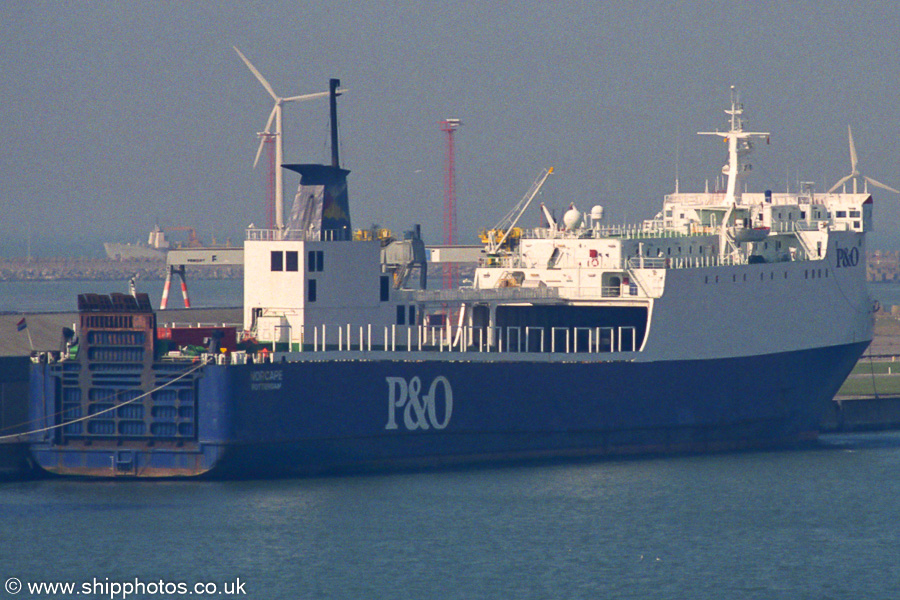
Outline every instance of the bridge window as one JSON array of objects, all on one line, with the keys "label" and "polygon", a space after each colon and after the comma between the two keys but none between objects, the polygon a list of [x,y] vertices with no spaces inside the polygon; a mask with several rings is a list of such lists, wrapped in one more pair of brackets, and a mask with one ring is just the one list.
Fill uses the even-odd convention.
[{"label": "bridge window", "polygon": [[271,271],[283,271],[283,251],[271,251],[271,258],[270,256]]},{"label": "bridge window", "polygon": [[322,272],[324,269],[324,251],[308,251],[307,262],[307,272]]},{"label": "bridge window", "polygon": [[389,301],[390,278],[387,274],[380,277],[380,301]]},{"label": "bridge window", "polygon": [[307,302],[315,302],[317,298],[317,281],[314,279],[309,279],[307,286]]},{"label": "bridge window", "polygon": [[294,272],[298,271],[298,251],[286,251],[285,256],[285,270],[289,272]]}]

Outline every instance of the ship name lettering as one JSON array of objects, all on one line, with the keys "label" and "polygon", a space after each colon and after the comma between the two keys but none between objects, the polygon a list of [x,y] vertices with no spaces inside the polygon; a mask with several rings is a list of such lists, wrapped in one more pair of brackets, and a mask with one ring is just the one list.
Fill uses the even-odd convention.
[{"label": "ship name lettering", "polygon": [[[449,424],[452,415],[453,403],[452,388],[446,377],[438,376],[431,383],[426,394],[422,396],[422,381],[417,375],[408,380],[402,377],[386,377],[388,388],[388,419],[385,430],[399,429],[398,420],[402,411],[402,426],[407,430],[411,431],[419,429],[424,430],[431,428],[442,430]],[[443,411],[438,410],[439,404],[443,404]]]},{"label": "ship name lettering", "polygon": [[837,248],[836,265],[837,268],[852,267],[857,266],[859,262],[859,250],[856,246],[848,250],[841,248]]},{"label": "ship name lettering", "polygon": [[279,370],[260,370],[251,373],[251,391],[269,391],[281,389],[283,377],[283,371]]}]

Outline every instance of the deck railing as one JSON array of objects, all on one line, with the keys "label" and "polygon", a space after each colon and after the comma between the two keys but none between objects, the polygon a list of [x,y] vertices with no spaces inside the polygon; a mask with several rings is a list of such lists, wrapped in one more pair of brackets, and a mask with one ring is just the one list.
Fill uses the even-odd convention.
[{"label": "deck railing", "polygon": [[550,327],[524,326],[506,327],[442,326],[388,326],[380,327],[348,325],[337,327],[324,325],[304,328],[284,341],[268,343],[261,351],[251,354],[239,351],[227,354],[209,355],[209,359],[220,364],[244,364],[250,362],[277,362],[291,352],[292,360],[303,354],[340,353],[366,354],[370,353],[417,354],[519,354],[601,354],[639,351],[637,327],[628,325],[609,327]]}]

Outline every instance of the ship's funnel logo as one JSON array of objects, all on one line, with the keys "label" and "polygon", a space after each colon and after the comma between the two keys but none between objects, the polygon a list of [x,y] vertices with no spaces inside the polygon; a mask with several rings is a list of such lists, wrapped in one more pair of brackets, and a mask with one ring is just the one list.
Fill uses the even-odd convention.
[{"label": "ship's funnel logo", "polygon": [[443,376],[436,377],[432,382],[426,395],[421,396],[422,382],[417,375],[408,381],[402,377],[386,377],[389,391],[388,398],[388,419],[385,429],[390,430],[398,429],[397,419],[402,409],[402,423],[406,430],[413,431],[418,429],[427,430],[431,428],[441,430],[447,427],[452,416],[453,404],[452,389],[448,380]]}]

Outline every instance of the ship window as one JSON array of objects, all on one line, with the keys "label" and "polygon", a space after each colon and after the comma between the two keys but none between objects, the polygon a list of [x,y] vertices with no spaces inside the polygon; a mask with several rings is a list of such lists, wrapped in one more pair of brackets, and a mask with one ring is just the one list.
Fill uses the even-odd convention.
[{"label": "ship window", "polygon": [[406,313],[404,305],[396,305],[396,323],[399,325],[405,325],[405,319]]},{"label": "ship window", "polygon": [[414,325],[416,321],[416,308],[413,304],[408,307],[408,322],[410,325]]},{"label": "ship window", "polygon": [[389,297],[390,281],[389,276],[383,275],[380,279],[380,301],[388,301]]},{"label": "ship window", "polygon": [[317,298],[317,281],[314,279],[309,279],[307,286],[307,302],[315,302]]},{"label": "ship window", "polygon": [[322,272],[324,269],[324,251],[308,251],[307,260],[307,268],[308,272]]},{"label": "ship window", "polygon": [[846,215],[846,211],[836,211],[835,216],[838,218],[846,218],[847,214]]},{"label": "ship window", "polygon": [[817,270],[818,274],[817,276],[820,278],[822,277],[822,273],[821,269],[819,269]]},{"label": "ship window", "polygon": [[283,271],[283,252],[279,251],[271,251],[271,271]]},{"label": "ship window", "polygon": [[673,215],[673,211],[671,210],[667,210],[665,216],[668,217],[672,217]]},{"label": "ship window", "polygon": [[800,214],[800,219],[805,219],[806,217],[806,213],[805,211],[801,211]]},{"label": "ship window", "polygon": [[853,223],[853,227],[855,228],[859,228],[860,226],[860,222],[858,221],[854,221]]},{"label": "ship window", "polygon": [[852,210],[849,212],[849,216],[852,218],[859,218],[860,216],[860,211],[856,210]]},{"label": "ship window", "polygon": [[298,271],[298,251],[285,251],[285,270],[290,272],[294,272]]}]

